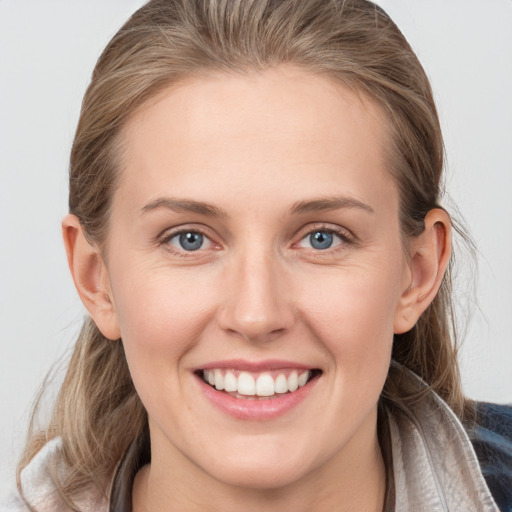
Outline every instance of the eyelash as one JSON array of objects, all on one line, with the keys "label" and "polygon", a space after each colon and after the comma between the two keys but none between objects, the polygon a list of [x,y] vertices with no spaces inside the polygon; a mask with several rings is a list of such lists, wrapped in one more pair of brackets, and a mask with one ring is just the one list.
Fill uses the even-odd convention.
[{"label": "eyelash", "polygon": [[212,237],[207,234],[205,230],[197,227],[190,228],[184,228],[176,230],[166,234],[160,239],[159,244],[163,246],[170,252],[174,255],[180,257],[197,257],[197,253],[201,253],[201,248],[194,251],[187,251],[184,249],[179,249],[175,247],[170,244],[171,240],[177,236],[189,233],[199,234],[209,241],[214,246],[219,246],[212,239]]},{"label": "eyelash", "polygon": [[341,250],[347,249],[347,246],[353,245],[356,243],[356,239],[352,233],[345,228],[319,223],[312,227],[310,226],[300,234],[300,241],[293,245],[299,244],[306,239],[315,233],[319,232],[326,233],[337,236],[340,239],[341,243],[333,247],[330,247],[324,250],[312,248],[304,248],[311,253],[315,253],[315,255],[328,255]]},{"label": "eyelash", "polygon": [[[338,245],[324,249],[324,250],[312,248],[304,248],[307,252],[318,254],[330,254],[333,252],[345,249],[347,245],[354,245],[357,241],[353,234],[347,229],[324,224],[317,224],[309,227],[300,234],[300,240],[292,245],[296,246],[308,237],[317,232],[322,232],[337,236],[342,241]],[[199,253],[203,250],[200,248],[194,251],[188,251],[184,249],[179,249],[171,245],[170,241],[177,236],[189,233],[199,234],[209,241],[214,247],[218,246],[206,232],[205,230],[197,227],[181,229],[167,233],[163,237],[159,238],[159,244],[163,246],[174,255],[181,257],[195,257]]]}]

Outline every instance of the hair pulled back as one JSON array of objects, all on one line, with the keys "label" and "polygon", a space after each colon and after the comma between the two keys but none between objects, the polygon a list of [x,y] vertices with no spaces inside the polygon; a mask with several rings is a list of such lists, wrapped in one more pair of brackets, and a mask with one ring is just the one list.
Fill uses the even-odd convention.
[{"label": "hair pulled back", "polygon": [[[400,197],[400,218],[404,242],[422,232],[424,215],[439,202],[444,151],[442,135],[430,85],[422,66],[398,28],[381,8],[366,0],[151,0],[135,13],[113,38],[100,56],[84,99],[71,154],[69,208],[79,219],[89,241],[101,248],[108,238],[109,212],[121,167],[123,126],[139,107],[163,89],[182,80],[212,73],[241,73],[256,72],[287,63],[329,77],[367,96],[384,111],[390,135],[388,167],[398,186]],[[45,432],[30,435],[20,466],[20,471],[49,438],[61,436],[63,444],[63,455],[69,470],[65,481],[60,482],[61,493],[69,500],[81,489],[93,484],[101,485],[130,447],[146,443],[148,435],[147,416],[132,384],[121,341],[110,341],[102,335],[92,320],[87,318],[80,334],[48,428]],[[466,406],[460,387],[451,306],[450,275],[448,271],[437,296],[411,331],[394,337],[393,358],[420,376],[462,417]],[[401,372],[390,371],[383,393],[383,398],[402,405],[419,397],[409,395],[401,384]]]}]

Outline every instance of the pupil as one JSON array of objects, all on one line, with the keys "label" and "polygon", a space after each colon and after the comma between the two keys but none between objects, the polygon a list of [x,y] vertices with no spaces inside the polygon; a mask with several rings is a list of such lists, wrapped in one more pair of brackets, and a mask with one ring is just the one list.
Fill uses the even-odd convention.
[{"label": "pupil", "polygon": [[203,240],[203,236],[198,233],[189,232],[181,234],[179,238],[180,244],[184,249],[190,251],[194,251],[200,248],[202,244]]},{"label": "pupil", "polygon": [[312,247],[316,249],[325,249],[329,248],[332,244],[333,238],[332,234],[327,232],[322,231],[318,231],[310,235],[310,242]]}]

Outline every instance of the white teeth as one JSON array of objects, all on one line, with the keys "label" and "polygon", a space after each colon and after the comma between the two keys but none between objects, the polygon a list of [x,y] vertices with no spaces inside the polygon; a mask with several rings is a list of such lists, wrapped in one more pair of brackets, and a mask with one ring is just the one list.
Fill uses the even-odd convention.
[{"label": "white teeth", "polygon": [[292,392],[297,390],[299,386],[298,375],[297,371],[293,370],[295,371],[292,371],[287,380],[288,386],[289,391]]},{"label": "white teeth", "polygon": [[237,379],[233,372],[229,371],[227,371],[224,378],[224,389],[228,392],[236,392],[238,389],[238,384]]},{"label": "white teeth", "polygon": [[219,391],[225,390],[230,393],[238,393],[239,395],[252,396],[269,397],[279,394],[296,391],[300,387],[305,386],[310,378],[311,372],[307,370],[300,373],[296,370],[292,370],[287,378],[284,373],[280,373],[274,378],[270,372],[264,372],[256,376],[248,372],[240,372],[237,378],[235,371],[231,370],[212,369],[203,371],[203,380]]},{"label": "white teeth", "polygon": [[251,374],[245,372],[241,372],[238,378],[238,393],[245,395],[256,395],[256,388],[255,381]]},{"label": "white teeth", "polygon": [[220,370],[217,368],[214,372],[215,384],[214,384],[216,389],[219,390],[223,390],[225,385],[224,384],[224,378]]},{"label": "white teeth", "polygon": [[271,396],[275,394],[275,385],[274,380],[270,374],[263,373],[258,376],[256,383],[256,394],[259,396]]},{"label": "white teeth", "polygon": [[309,371],[305,371],[299,375],[298,381],[298,385],[299,387],[303,387],[307,382],[309,377]]},{"label": "white teeth", "polygon": [[279,374],[276,379],[275,382],[275,393],[285,393],[289,391],[288,388],[287,380],[284,374]]}]

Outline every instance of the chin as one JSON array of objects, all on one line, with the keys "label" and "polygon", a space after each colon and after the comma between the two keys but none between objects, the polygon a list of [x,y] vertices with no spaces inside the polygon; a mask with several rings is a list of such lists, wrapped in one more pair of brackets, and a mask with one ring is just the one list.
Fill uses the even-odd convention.
[{"label": "chin", "polygon": [[277,447],[273,450],[269,447],[263,448],[259,445],[249,450],[232,450],[224,457],[212,457],[215,463],[203,468],[214,478],[227,485],[256,490],[273,490],[286,487],[302,479],[308,473],[313,470],[315,465],[308,455],[295,448],[286,451]]}]

